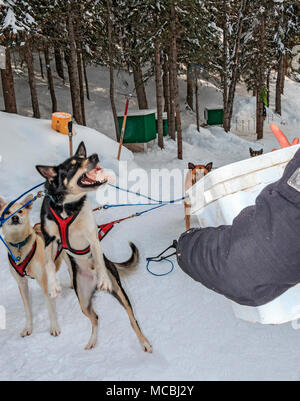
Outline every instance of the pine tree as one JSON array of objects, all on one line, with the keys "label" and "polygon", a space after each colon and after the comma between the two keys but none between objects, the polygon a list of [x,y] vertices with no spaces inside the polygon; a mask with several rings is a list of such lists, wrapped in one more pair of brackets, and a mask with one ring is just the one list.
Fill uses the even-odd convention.
[{"label": "pine tree", "polygon": [[296,10],[297,0],[285,0],[283,3],[274,3],[274,14],[275,18],[274,25],[274,45],[277,74],[276,91],[275,112],[281,115],[281,96],[283,93],[287,61],[287,57],[291,54],[292,48],[292,44],[291,39],[296,32],[299,31],[299,25]]},{"label": "pine tree", "polygon": [[243,56],[244,39],[246,34],[245,21],[249,5],[249,0],[218,0],[216,1],[207,1],[207,6],[213,18],[212,22],[218,28],[220,35],[220,42],[219,40],[220,52],[215,48],[215,57],[211,64],[219,71],[221,78],[223,93],[224,123],[224,128],[226,132],[230,131],[236,88],[236,86],[240,78],[243,61],[242,54]]}]

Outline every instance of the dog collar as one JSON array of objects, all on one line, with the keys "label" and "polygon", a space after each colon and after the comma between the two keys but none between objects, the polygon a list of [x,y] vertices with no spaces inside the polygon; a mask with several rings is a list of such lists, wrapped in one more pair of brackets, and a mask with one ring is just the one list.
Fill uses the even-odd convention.
[{"label": "dog collar", "polygon": [[31,237],[31,233],[24,241],[18,243],[14,243],[10,242],[9,243],[11,246],[16,248],[20,250],[23,247],[28,243]]},{"label": "dog collar", "polygon": [[44,192],[45,196],[47,196],[55,205],[56,203],[52,195],[46,190]]}]

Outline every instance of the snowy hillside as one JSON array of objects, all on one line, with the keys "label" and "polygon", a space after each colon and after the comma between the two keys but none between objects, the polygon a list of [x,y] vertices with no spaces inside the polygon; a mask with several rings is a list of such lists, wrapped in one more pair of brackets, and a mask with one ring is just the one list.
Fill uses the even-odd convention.
[{"label": "snowy hillside", "polygon": [[[34,185],[41,180],[39,175],[34,168],[36,164],[57,164],[68,157],[69,151],[69,143],[68,136],[62,135],[57,133],[51,129],[51,121],[47,120],[34,120],[24,117],[0,112],[1,138],[0,156],[2,157],[2,163],[0,164],[1,180],[2,185],[5,184],[0,193],[4,196],[10,195],[11,191],[15,190],[20,182],[30,187]],[[118,149],[118,144],[106,136],[90,128],[79,126],[74,126],[75,135],[73,147],[76,148],[81,141],[85,141],[90,153],[98,153],[103,165],[108,168],[112,168],[116,167],[116,163],[112,163],[112,159],[117,155]],[[133,156],[130,151],[124,148],[121,155],[121,160],[132,160]],[[24,168],[28,169],[24,177]],[[11,177],[8,179],[3,181],[3,177]],[[10,175],[13,170],[13,176]]]},{"label": "snowy hillside", "polygon": [[[57,275],[63,291],[57,299],[58,322],[62,331],[60,336],[52,338],[45,298],[35,280],[30,280],[34,322],[32,335],[22,339],[20,333],[24,329],[25,313],[18,287],[9,270],[7,251],[0,239],[0,380],[45,381],[59,380],[84,381],[156,381],[239,380],[300,380],[300,322],[272,326],[249,323],[236,318],[230,301],[196,282],[180,270],[173,255],[174,268],[169,275],[170,263],[160,262],[147,267],[147,259],[159,254],[186,230],[183,201],[157,207],[146,203],[148,199],[165,200],[183,199],[188,163],[213,165],[213,170],[204,182],[214,181],[204,198],[212,203],[204,210],[205,218],[211,215],[210,206],[218,217],[212,222],[220,225],[222,216],[235,216],[239,207],[255,201],[256,190],[282,173],[280,156],[290,149],[270,155],[279,145],[270,129],[271,122],[279,126],[290,142],[300,135],[300,85],[299,62],[300,2],[296,0],[252,1],[177,0],[67,1],[0,0],[0,198],[10,202],[30,188],[44,182],[34,166],[59,164],[69,156],[69,139],[51,129],[51,111],[71,113],[74,123],[73,149],[83,140],[90,155],[97,152],[102,166],[115,175],[110,183],[88,193],[98,225],[118,221],[100,244],[107,258],[116,262],[127,261],[131,250],[128,242],[133,242],[139,250],[140,259],[135,271],[121,278],[143,332],[153,347],[153,354],[144,354],[125,312],[111,294],[95,293],[94,306],[99,318],[98,346],[88,352],[84,350],[90,334],[90,322],[83,314],[74,291],[70,287],[70,278],[64,261]],[[148,144],[146,154],[122,148],[121,161],[117,161],[118,146],[112,109],[121,117],[129,104],[129,113],[147,109],[157,109],[158,139]],[[215,110],[221,107],[224,111],[223,126],[207,126],[205,116],[208,109]],[[178,136],[170,123],[169,136],[162,136],[162,111],[167,111],[169,122],[176,116]],[[80,176],[83,186],[101,178],[100,168]],[[38,198],[30,213],[32,225],[39,222],[42,199]],[[70,241],[77,248],[83,222],[77,220],[79,230]],[[66,220],[60,226],[62,243],[68,241]],[[267,156],[250,160],[249,147]],[[84,284],[76,286],[84,299],[88,287]],[[246,247],[236,253],[255,258]],[[82,275],[91,285],[90,272],[80,269]],[[200,227],[195,215],[191,215],[191,227]],[[198,215],[201,226],[212,224]],[[293,175],[290,185],[297,188],[297,177]],[[269,235],[264,238],[268,243],[278,236]],[[216,182],[227,173],[228,182]],[[227,190],[233,192],[225,199],[220,199]],[[3,330],[3,311],[6,311],[6,326]],[[232,282],[239,283],[238,277],[233,277]]]}]

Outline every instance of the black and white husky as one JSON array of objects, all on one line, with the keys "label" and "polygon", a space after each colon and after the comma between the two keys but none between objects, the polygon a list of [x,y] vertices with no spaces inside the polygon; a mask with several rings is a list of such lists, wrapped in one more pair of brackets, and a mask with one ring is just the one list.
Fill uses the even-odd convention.
[{"label": "black and white husky", "polygon": [[49,284],[48,288],[50,297],[55,298],[61,291],[56,277],[54,260],[59,246],[63,249],[64,257],[68,264],[73,276],[73,284],[83,313],[90,319],[92,326],[92,333],[86,349],[95,347],[97,340],[98,317],[93,308],[92,299],[96,290],[104,290],[111,293],[127,311],[132,326],[145,352],[152,353],[152,347],[142,332],[136,320],[128,297],[121,284],[117,268],[130,268],[138,264],[138,249],[131,243],[132,257],[125,263],[114,263],[110,261],[103,255],[98,237],[98,231],[90,203],[87,198],[87,193],[97,189],[108,181],[101,167],[96,153],[87,158],[85,144],[81,142],[74,156],[57,166],[36,166],[37,170],[46,180],[45,186],[47,195],[44,200],[41,211],[41,228],[45,242],[46,263],[49,279]]}]

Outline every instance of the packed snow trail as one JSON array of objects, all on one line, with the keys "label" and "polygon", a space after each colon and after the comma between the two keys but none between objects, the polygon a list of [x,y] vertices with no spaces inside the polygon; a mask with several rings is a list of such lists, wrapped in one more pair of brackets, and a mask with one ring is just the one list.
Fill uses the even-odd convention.
[{"label": "packed snow trail", "polygon": [[[142,217],[117,225],[101,243],[106,256],[115,261],[125,260],[131,253],[127,241],[133,241],[140,249],[140,263],[136,272],[124,279],[124,285],[132,301],[141,327],[153,345],[153,355],[143,353],[130,325],[126,314],[112,296],[102,293],[96,295],[95,308],[100,318],[99,343],[93,351],[83,351],[89,329],[89,322],[82,314],[74,292],[69,288],[70,282],[65,265],[58,274],[63,287],[62,296],[57,299],[58,316],[62,331],[61,337],[56,338],[50,337],[48,315],[43,294],[35,281],[31,280],[34,321],[33,335],[23,340],[19,335],[25,321],[24,310],[16,283],[9,271],[5,249],[0,247],[0,305],[5,306],[7,314],[7,329],[0,331],[0,380],[226,380],[285,379],[300,380],[299,331],[293,329],[290,324],[279,326],[264,326],[238,321],[234,316],[229,301],[189,279],[176,265],[173,273],[166,277],[156,278],[146,272],[146,258],[159,253],[184,231],[184,218],[183,205],[170,205]],[[57,163],[67,157],[67,138],[50,130],[50,121],[40,121],[0,113],[0,121],[2,128],[0,153],[2,160],[0,167],[1,197],[12,199],[23,190],[38,183],[40,179],[34,168],[36,162]],[[233,136],[231,145],[224,150],[227,135],[218,128],[205,133],[202,141],[197,144],[184,142],[186,160],[180,162],[175,158],[174,141],[167,141],[165,151],[155,149],[147,154],[137,154],[130,167],[142,166],[149,172],[152,167],[185,168],[188,159],[212,161],[218,166],[248,157],[248,142]],[[92,149],[102,154],[102,160],[113,165],[112,157],[117,153],[117,144],[86,128],[79,127],[77,140],[85,139],[88,151]],[[129,215],[131,213],[126,209],[103,211],[95,214],[99,224]],[[32,214],[32,223],[39,221],[40,201],[36,201]],[[213,149],[205,136],[213,135],[216,141]],[[167,267],[163,263],[151,268],[161,271]],[[131,161],[133,155],[126,151],[122,155]],[[294,130],[289,138],[298,135]],[[271,146],[277,146],[274,139]]]}]

